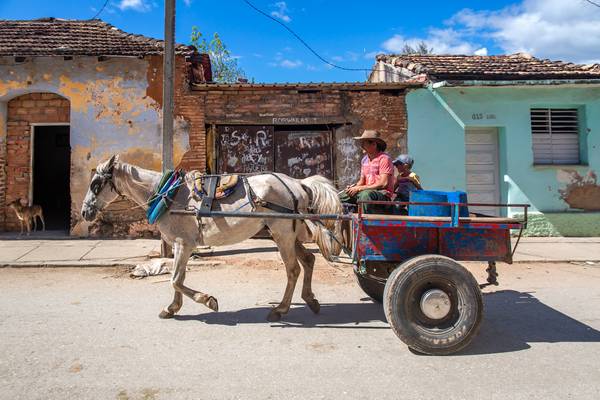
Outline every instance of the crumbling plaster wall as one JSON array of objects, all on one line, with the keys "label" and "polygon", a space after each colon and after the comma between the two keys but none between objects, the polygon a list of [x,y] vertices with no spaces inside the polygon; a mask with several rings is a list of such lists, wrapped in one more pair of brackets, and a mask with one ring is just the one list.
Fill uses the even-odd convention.
[{"label": "crumbling plaster wall", "polygon": [[[79,211],[89,183],[92,169],[100,162],[119,152],[122,161],[132,163],[149,169],[160,170],[161,128],[161,105],[156,92],[160,95],[162,82],[154,78],[160,58],[141,59],[135,58],[110,58],[101,62],[95,57],[76,57],[68,61],[60,57],[42,57],[29,59],[22,63],[16,63],[13,57],[0,59],[0,165],[4,168],[6,157],[6,119],[4,110],[9,100],[27,93],[55,93],[70,101],[71,189],[71,219],[72,234],[87,236],[88,224],[81,221]],[[178,164],[189,149],[189,122],[180,116],[175,122],[174,147],[174,160]],[[0,171],[0,190],[5,180],[4,173]],[[0,192],[0,197],[5,198],[7,193]]]}]

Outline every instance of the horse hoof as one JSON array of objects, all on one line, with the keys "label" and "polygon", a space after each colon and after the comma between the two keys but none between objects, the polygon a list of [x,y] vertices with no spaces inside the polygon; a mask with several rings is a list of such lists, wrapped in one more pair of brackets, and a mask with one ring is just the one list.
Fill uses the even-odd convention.
[{"label": "horse hoof", "polygon": [[309,301],[308,300],[307,304],[312,312],[316,314],[318,314],[320,311],[320,304],[317,299],[313,299]]},{"label": "horse hoof", "polygon": [[211,295],[206,303],[206,306],[210,309],[216,312],[218,312],[218,303],[217,299],[212,296]]},{"label": "horse hoof", "polygon": [[271,310],[267,318],[267,321],[272,322],[277,322],[281,320],[281,313],[280,313],[274,309],[272,310]]},{"label": "horse hoof", "polygon": [[173,318],[174,314],[170,312],[163,310],[162,310],[159,315],[159,318],[162,319],[169,319]]}]

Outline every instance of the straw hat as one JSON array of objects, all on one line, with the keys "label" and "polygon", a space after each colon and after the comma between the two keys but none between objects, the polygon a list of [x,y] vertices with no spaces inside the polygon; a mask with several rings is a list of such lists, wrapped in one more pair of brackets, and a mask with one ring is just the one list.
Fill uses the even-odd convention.
[{"label": "straw hat", "polygon": [[358,141],[367,140],[373,140],[381,144],[383,152],[385,150],[387,146],[386,142],[382,139],[381,138],[379,132],[378,132],[374,130],[364,130],[360,137],[353,137],[353,139]]}]

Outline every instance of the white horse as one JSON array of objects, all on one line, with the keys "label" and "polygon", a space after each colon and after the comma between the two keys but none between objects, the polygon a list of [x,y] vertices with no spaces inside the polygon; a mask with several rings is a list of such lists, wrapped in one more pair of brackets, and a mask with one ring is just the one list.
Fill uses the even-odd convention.
[{"label": "white horse", "polygon": [[[267,320],[276,321],[289,311],[294,289],[302,266],[304,270],[302,297],[312,311],[318,313],[321,306],[312,291],[311,284],[315,256],[304,247],[303,243],[314,240],[325,257],[339,252],[339,247],[326,232],[323,226],[307,221],[268,218],[262,219],[234,217],[203,218],[199,222],[195,215],[171,214],[167,212],[157,222],[162,237],[173,247],[174,257],[171,282],[174,290],[174,300],[160,312],[159,318],[170,318],[182,308],[183,294],[217,312],[218,300],[208,294],[192,289],[184,285],[188,259],[196,247],[202,245],[216,246],[233,244],[250,238],[266,226],[270,231],[285,265],[287,276],[287,283],[281,303],[270,311]],[[98,212],[121,195],[144,207],[161,179],[160,173],[119,162],[116,155],[98,165],[83,203],[81,213],[85,220],[92,221]],[[293,209],[293,200],[289,191],[293,192],[298,201],[297,208],[300,213],[340,214],[342,210],[336,191],[329,180],[320,176],[297,180],[282,174],[261,174],[247,177],[248,184],[257,199]],[[248,201],[247,188],[240,181],[231,195],[213,203],[213,209],[220,211],[257,212],[270,212],[274,211]],[[186,183],[179,188],[172,209],[182,209],[188,206],[200,206],[194,197],[192,178],[186,175]],[[332,221],[324,222],[326,228],[334,230],[339,238],[339,225]]]}]

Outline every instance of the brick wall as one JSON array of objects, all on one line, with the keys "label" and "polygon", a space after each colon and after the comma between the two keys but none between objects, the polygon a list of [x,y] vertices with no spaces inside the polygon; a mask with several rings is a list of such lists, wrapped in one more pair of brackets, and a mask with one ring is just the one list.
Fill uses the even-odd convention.
[{"label": "brick wall", "polygon": [[1,211],[5,218],[3,230],[19,230],[19,224],[13,211],[8,209],[5,205],[19,198],[25,199],[29,197],[30,180],[32,172],[30,167],[31,159],[31,123],[69,123],[70,107],[69,101],[57,95],[50,93],[32,93],[15,98],[8,102],[7,111],[6,154],[6,175],[5,190],[0,192],[4,194],[4,199],[0,200]]},{"label": "brick wall", "polygon": [[[183,119],[189,125],[189,141],[190,149],[183,157],[179,166],[186,169],[194,169],[205,170],[206,159],[204,111],[202,100],[190,90],[190,63],[186,61],[184,57],[178,56],[175,64],[174,105],[175,103],[174,115],[175,119]],[[160,104],[162,105],[162,78],[163,70],[162,57],[158,56],[149,57],[148,94]]]},{"label": "brick wall", "polygon": [[[184,118],[189,125],[189,141],[190,149],[183,157],[179,167],[189,170],[196,169],[203,171],[206,169],[206,135],[204,111],[201,99],[190,91],[189,86],[185,81],[175,87],[175,116],[179,118]],[[185,69],[180,65],[178,68],[178,74],[183,76]]]},{"label": "brick wall", "polygon": [[[361,88],[359,84],[355,88],[336,89],[334,85],[320,89],[304,88],[300,85],[296,87],[282,88],[239,88],[235,90],[217,87],[197,89],[192,93],[196,100],[185,107],[190,110],[197,110],[197,120],[201,128],[193,130],[190,134],[190,141],[194,142],[195,155],[203,157],[206,147],[206,139],[205,124],[233,124],[270,125],[289,124],[302,125],[315,124],[319,125],[326,124],[339,127],[344,126],[344,130],[338,130],[337,141],[344,137],[357,136],[365,129],[377,129],[388,145],[388,153],[394,156],[407,150],[406,134],[407,130],[405,95],[405,89],[385,89]],[[360,152],[358,148],[354,159],[360,159]]]},{"label": "brick wall", "polygon": [[248,123],[273,124],[273,118],[310,117],[317,117],[331,122],[352,123],[358,132],[363,129],[378,129],[391,150],[406,151],[406,133],[407,129],[404,90],[335,90],[331,89],[315,90],[278,89],[276,90],[246,90],[234,91],[226,90],[196,91],[195,94],[202,104],[207,122],[221,121],[231,123]]}]

